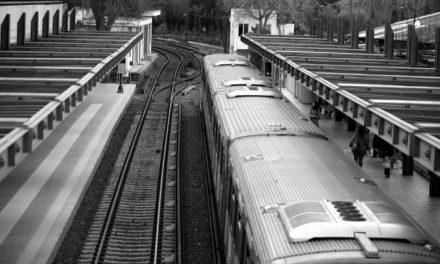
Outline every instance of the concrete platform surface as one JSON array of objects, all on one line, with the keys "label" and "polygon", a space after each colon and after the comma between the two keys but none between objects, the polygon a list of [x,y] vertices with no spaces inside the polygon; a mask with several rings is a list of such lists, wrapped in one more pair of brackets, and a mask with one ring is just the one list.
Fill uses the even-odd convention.
[{"label": "concrete platform surface", "polygon": [[89,94],[27,158],[5,178],[0,183],[0,263],[51,263],[79,205],[98,166],[115,127],[135,90],[135,84],[124,84],[124,93],[120,94],[116,93],[118,84],[98,84]]},{"label": "concrete platform surface", "polygon": [[[363,170],[368,173],[381,188],[405,210],[408,215],[417,222],[431,240],[440,246],[440,197],[429,197],[429,181],[416,172],[411,176],[403,176],[401,168],[397,165],[391,171],[391,176],[387,179],[384,174],[385,163],[379,158],[374,158],[367,154],[364,159]],[[348,144],[356,132],[347,130],[347,122],[344,118],[343,121],[335,121],[333,114],[331,119],[322,115],[319,121],[319,126],[330,140],[337,143],[343,152],[350,157],[354,157]],[[304,104],[296,98],[286,89],[282,89],[283,94],[297,107],[307,116],[309,112],[312,104]]]}]

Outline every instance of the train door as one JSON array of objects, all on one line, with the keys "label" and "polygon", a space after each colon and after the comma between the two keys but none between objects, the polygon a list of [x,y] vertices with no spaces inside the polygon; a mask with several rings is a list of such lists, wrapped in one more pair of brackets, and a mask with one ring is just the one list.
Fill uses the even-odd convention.
[{"label": "train door", "polygon": [[221,199],[222,195],[223,181],[223,175],[224,171],[223,166],[224,166],[225,154],[224,152],[225,148],[222,141],[220,141],[219,144],[219,148],[218,163],[219,165],[217,170],[216,195],[217,200],[218,208],[221,208],[222,204],[222,200]]},{"label": "train door", "polygon": [[218,124],[216,120],[214,120],[214,124],[212,134],[212,145],[210,158],[211,158],[212,163],[211,168],[212,166],[211,174],[213,178],[213,182],[215,185],[215,169],[217,165],[217,150],[218,146],[217,146],[219,138]]},{"label": "train door", "polygon": [[227,171],[228,149],[227,144],[222,142],[222,146],[221,153],[222,154],[220,166],[220,179],[219,184],[221,187],[218,194],[218,195],[223,208],[224,207],[226,203],[225,202],[225,195],[224,193],[226,189],[225,189],[228,182],[227,177]]},{"label": "train door", "polygon": [[220,226],[223,228],[227,228],[225,226],[228,221],[227,220],[228,211],[230,207],[230,203],[232,180],[232,167],[230,163],[226,161],[229,161],[228,157],[225,157],[225,164],[227,163],[229,165],[225,165],[225,170],[224,174],[222,177],[223,186],[222,190],[221,207],[219,215]]},{"label": "train door", "polygon": [[236,255],[235,245],[236,245],[235,241],[236,241],[235,235],[236,231],[236,221],[238,208],[238,204],[236,194],[237,196],[236,190],[233,179],[231,176],[230,181],[230,193],[229,197],[227,215],[229,216],[226,221],[224,239],[226,247],[225,253],[227,259],[227,263],[232,263]]},{"label": "train door", "polygon": [[215,150],[214,157],[216,161],[215,164],[216,165],[214,168],[214,178],[215,192],[217,200],[218,200],[218,196],[216,191],[218,190],[219,179],[219,175],[221,160],[222,153],[221,152],[222,148],[221,139],[221,134],[218,127],[217,126],[215,145],[216,145]]}]

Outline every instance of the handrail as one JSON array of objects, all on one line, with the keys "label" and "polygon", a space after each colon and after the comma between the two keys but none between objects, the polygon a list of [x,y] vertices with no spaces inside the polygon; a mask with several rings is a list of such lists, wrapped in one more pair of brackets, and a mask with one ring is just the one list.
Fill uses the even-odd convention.
[{"label": "handrail", "polygon": [[38,124],[56,110],[56,108],[61,104],[58,102],[52,101],[47,104],[35,114],[25,122],[22,124],[29,129],[30,129],[37,126]]},{"label": "handrail", "polygon": [[58,96],[60,94],[56,93],[44,93],[26,92],[0,92],[0,96],[9,97],[43,97],[54,98]]},{"label": "handrail", "polygon": [[5,136],[1,138],[0,139],[0,153],[4,152],[5,151],[13,144],[21,139],[28,131],[28,129],[27,129],[19,127],[17,128],[15,128]]},{"label": "handrail", "polygon": [[356,96],[351,93],[344,90],[339,90],[338,93],[344,97],[357,104],[365,108],[367,108],[371,107],[371,103],[360,98]]},{"label": "handrail", "polygon": [[404,100],[376,99],[370,99],[369,101],[373,106],[377,107],[379,106],[390,105],[415,106],[438,107],[440,107],[440,102],[438,101],[430,101],[422,100],[424,101]]},{"label": "handrail", "polygon": [[383,110],[383,109],[375,107],[370,107],[369,110],[370,111],[383,118],[404,130],[411,133],[415,133],[418,129],[417,127],[406,122],[392,114]]}]

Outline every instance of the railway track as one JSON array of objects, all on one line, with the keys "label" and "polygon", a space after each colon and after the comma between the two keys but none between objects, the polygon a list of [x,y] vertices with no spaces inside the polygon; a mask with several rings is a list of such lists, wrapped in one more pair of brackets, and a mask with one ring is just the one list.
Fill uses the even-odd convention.
[{"label": "railway track", "polygon": [[[165,42],[153,44],[156,52],[174,58],[168,61],[164,55],[160,56],[156,62],[158,69],[165,65],[155,78],[143,83],[144,87],[138,89],[141,93],[136,96],[136,103],[145,102],[144,110],[137,110],[134,120],[108,183],[102,196],[102,200],[88,231],[75,258],[77,263],[219,263],[219,248],[212,236],[215,231],[212,227],[215,214],[212,210],[210,215],[207,195],[212,194],[206,183],[206,169],[203,159],[203,150],[199,119],[200,112],[199,105],[200,98],[198,90],[203,89],[201,58],[190,54],[204,55],[194,50],[182,49],[181,45],[171,45]],[[193,129],[180,128],[181,123],[189,124]],[[180,167],[181,161],[192,165]],[[185,53],[179,57],[176,53]],[[181,144],[182,140],[190,143]]]},{"label": "railway track", "polygon": [[[171,122],[172,115],[176,118],[176,110],[172,111],[172,95],[174,91],[174,85],[168,90],[156,91],[157,83],[172,79],[174,84],[182,63],[182,59],[177,60],[170,58],[154,83],[149,95],[132,140],[119,177],[112,180],[106,189],[78,262],[86,263],[158,263],[172,261],[175,257],[175,193],[176,151],[173,147],[177,141],[177,122]],[[169,52],[159,51],[167,56],[178,56]],[[170,141],[172,146],[168,152]]]},{"label": "railway track", "polygon": [[177,204],[178,216],[182,220],[177,222],[183,225],[177,230],[181,232],[181,246],[179,246],[179,258],[175,263],[188,263],[197,264],[214,263],[218,264],[226,262],[219,233],[219,225],[216,212],[215,196],[213,190],[213,185],[209,171],[209,161],[206,140],[206,133],[201,112],[199,95],[200,91],[192,93],[192,90],[206,89],[203,85],[203,66],[201,60],[209,51],[174,41],[156,40],[157,45],[165,45],[180,50],[190,51],[191,55],[185,57],[189,60],[191,59],[195,69],[201,69],[195,71],[194,74],[183,79],[182,83],[192,80],[192,84],[181,88],[175,101],[180,102],[181,112],[180,118],[183,119],[180,123],[182,127],[179,143],[179,160],[184,161],[178,171],[178,182],[181,192],[177,201],[182,202]]}]

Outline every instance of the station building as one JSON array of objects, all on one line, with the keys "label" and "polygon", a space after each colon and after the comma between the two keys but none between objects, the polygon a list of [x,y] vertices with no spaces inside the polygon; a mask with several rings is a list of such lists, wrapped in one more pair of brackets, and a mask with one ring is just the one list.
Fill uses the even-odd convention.
[{"label": "station building", "polygon": [[[250,32],[255,32],[258,24],[259,26],[259,21],[250,15],[247,10],[234,8],[235,9],[231,9],[230,22],[230,42],[229,53],[236,53],[242,55],[247,55],[247,45],[241,41],[241,36]],[[274,35],[278,34],[277,21],[277,15],[273,14],[267,21],[266,28],[261,30],[267,31],[268,34]],[[254,11],[255,15],[258,11]]]}]

